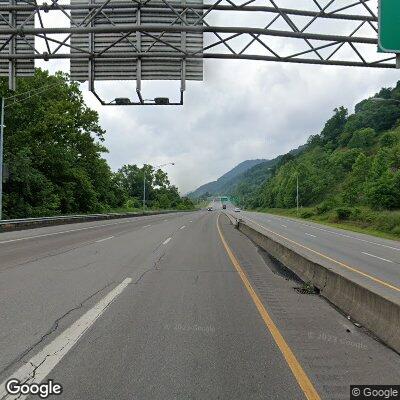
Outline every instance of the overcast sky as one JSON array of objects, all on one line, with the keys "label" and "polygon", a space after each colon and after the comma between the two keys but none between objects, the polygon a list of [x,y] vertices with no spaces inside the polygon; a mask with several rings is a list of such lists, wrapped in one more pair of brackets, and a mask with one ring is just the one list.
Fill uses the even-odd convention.
[{"label": "overcast sky", "polygon": [[[399,71],[356,68],[301,65],[248,61],[216,60],[204,60],[204,82],[187,82],[184,107],[105,107],[100,105],[83,83],[82,88],[87,104],[99,112],[101,125],[107,130],[105,145],[110,151],[105,157],[114,170],[127,163],[150,163],[154,165],[170,162],[177,163],[165,169],[169,174],[172,182],[178,186],[181,193],[185,193],[210,180],[214,180],[243,160],[259,158],[273,158],[303,144],[311,134],[319,133],[334,108],[343,105],[352,111],[356,103],[378,91],[383,86],[393,86],[400,77]],[[104,98],[110,100],[116,97],[135,97],[135,87],[133,82],[96,84]],[[178,87],[168,83],[145,84],[143,90],[145,98],[165,95],[178,97]],[[66,64],[60,63],[48,69],[53,70]],[[258,26],[265,24],[263,19]]]},{"label": "overcast sky", "polygon": [[240,162],[248,159],[263,158],[272,158],[304,143],[311,134],[319,133],[324,123],[331,116],[333,108],[343,105],[352,110],[358,101],[373,94],[383,86],[392,86],[400,76],[398,71],[369,70],[338,67],[323,67],[303,65],[290,65],[242,61],[206,61],[205,82],[189,84],[186,93],[185,105],[181,107],[101,107],[89,92],[85,94],[86,101],[99,112],[101,124],[107,130],[106,145],[111,152],[105,156],[114,170],[125,163],[146,163],[159,164],[166,162],[175,162],[176,166],[166,168],[169,174],[182,193],[189,191],[204,183],[217,178]]}]

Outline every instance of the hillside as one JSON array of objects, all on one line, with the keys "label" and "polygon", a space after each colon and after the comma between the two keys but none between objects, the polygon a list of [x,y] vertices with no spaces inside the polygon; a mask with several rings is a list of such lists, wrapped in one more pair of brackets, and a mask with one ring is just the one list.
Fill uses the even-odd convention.
[{"label": "hillside", "polygon": [[248,196],[255,191],[273,174],[277,167],[283,163],[289,158],[299,154],[307,147],[303,145],[296,149],[291,150],[290,152],[284,155],[281,155],[271,160],[268,160],[253,167],[229,181],[223,186],[222,192],[233,197],[236,203],[243,203]]},{"label": "hillside", "polygon": [[[356,105],[354,114],[350,114],[346,108],[340,107],[334,110],[334,115],[328,120],[320,133],[310,137],[304,149],[298,155],[285,155],[270,174],[270,178],[261,185],[252,185],[251,175],[242,180],[235,193],[241,204],[249,208],[268,209],[276,208],[289,209],[296,206],[296,181],[299,177],[299,192],[300,206],[308,208],[302,212],[302,217],[326,219],[331,222],[344,221],[353,221],[363,226],[369,226],[395,234],[400,234],[400,213],[395,211],[400,208],[400,81],[394,89],[384,88],[372,98],[366,99]],[[244,192],[241,187],[250,188]]]},{"label": "hillside", "polygon": [[229,183],[230,181],[234,181],[236,177],[240,175],[251,168],[257,165],[266,161],[267,160],[261,159],[257,159],[253,160],[247,160],[242,162],[226,173],[216,180],[205,184],[201,186],[192,192],[188,194],[189,197],[194,198],[198,198],[208,193],[210,195],[215,195],[220,194]]}]

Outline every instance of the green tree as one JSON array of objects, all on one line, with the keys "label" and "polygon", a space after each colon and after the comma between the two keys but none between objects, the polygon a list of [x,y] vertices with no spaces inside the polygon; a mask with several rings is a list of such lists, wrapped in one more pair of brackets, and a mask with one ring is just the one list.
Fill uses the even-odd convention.
[{"label": "green tree", "polygon": [[347,176],[345,181],[343,187],[342,197],[345,203],[349,205],[362,204],[366,204],[365,193],[366,183],[368,182],[370,167],[370,161],[364,153],[361,153],[357,158],[353,164],[351,173]]},{"label": "green tree", "polygon": [[373,145],[376,134],[374,130],[371,128],[363,128],[353,133],[348,143],[348,147],[351,148],[367,149],[371,147]]},{"label": "green tree", "polygon": [[348,114],[348,110],[342,106],[334,109],[334,114],[326,123],[321,133],[321,138],[324,143],[330,143],[336,144],[340,135],[343,131],[347,120]]},{"label": "green tree", "polygon": [[[5,216],[11,218],[69,213],[98,211],[120,202],[119,193],[113,182],[113,174],[101,156],[106,150],[101,143],[104,139],[105,132],[99,125],[97,113],[86,106],[77,83],[71,83],[66,75],[59,73],[52,75],[45,71],[37,69],[33,78],[18,78],[16,96],[30,91],[30,96],[20,96],[17,101],[9,100],[6,104],[5,122],[4,161],[9,166],[10,178],[5,185]],[[6,81],[2,79],[0,89],[1,95],[6,97],[12,95],[7,89]]]}]

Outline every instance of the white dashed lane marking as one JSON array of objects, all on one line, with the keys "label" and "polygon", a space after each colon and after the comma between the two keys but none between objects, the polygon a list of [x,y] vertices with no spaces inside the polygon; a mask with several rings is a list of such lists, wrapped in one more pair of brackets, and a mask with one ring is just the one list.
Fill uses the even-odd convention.
[{"label": "white dashed lane marking", "polygon": [[173,238],[170,237],[166,239],[163,243],[163,245],[165,245]]},{"label": "white dashed lane marking", "polygon": [[96,241],[96,243],[98,243],[111,239],[115,237],[113,236],[109,236],[111,237],[104,238]]}]

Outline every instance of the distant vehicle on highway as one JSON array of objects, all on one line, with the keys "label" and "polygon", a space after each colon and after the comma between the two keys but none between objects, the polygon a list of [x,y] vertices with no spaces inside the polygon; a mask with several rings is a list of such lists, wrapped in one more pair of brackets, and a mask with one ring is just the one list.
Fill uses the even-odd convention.
[{"label": "distant vehicle on highway", "polygon": [[240,212],[241,211],[240,208],[236,207],[235,207],[234,211],[236,212]]},{"label": "distant vehicle on highway", "polygon": [[207,211],[208,210],[209,211],[213,211],[213,207],[208,207]]},{"label": "distant vehicle on highway", "polygon": [[223,204],[223,209],[226,209],[226,204]]}]

